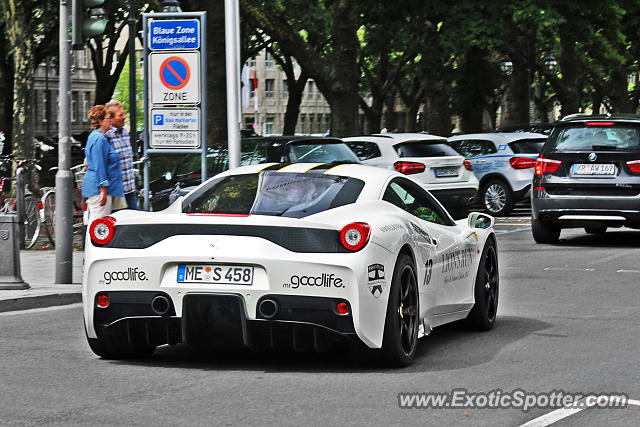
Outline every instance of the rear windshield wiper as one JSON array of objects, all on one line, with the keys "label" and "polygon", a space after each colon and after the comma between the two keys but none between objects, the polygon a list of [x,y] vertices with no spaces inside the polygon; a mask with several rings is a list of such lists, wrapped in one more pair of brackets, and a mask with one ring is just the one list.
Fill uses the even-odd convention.
[{"label": "rear windshield wiper", "polygon": [[616,150],[620,147],[613,145],[592,145],[592,150]]}]

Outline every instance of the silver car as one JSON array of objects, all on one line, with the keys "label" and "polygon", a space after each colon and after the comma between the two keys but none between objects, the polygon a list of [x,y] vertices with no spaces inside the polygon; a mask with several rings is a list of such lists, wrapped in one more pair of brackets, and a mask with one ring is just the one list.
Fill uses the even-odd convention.
[{"label": "silver car", "polygon": [[511,133],[490,133],[459,135],[448,139],[448,144],[472,163],[474,172],[480,183],[478,198],[484,209],[493,216],[503,216],[510,213],[515,203],[528,197],[531,186],[536,158],[540,152],[547,138],[543,133],[513,132]]}]

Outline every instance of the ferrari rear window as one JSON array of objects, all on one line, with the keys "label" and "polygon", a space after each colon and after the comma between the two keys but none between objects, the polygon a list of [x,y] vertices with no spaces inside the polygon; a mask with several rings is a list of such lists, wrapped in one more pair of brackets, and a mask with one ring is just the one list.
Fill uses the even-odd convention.
[{"label": "ferrari rear window", "polygon": [[443,140],[444,141],[408,141],[394,145],[394,147],[399,157],[432,157],[453,156],[457,156],[461,155],[445,143],[447,142]]},{"label": "ferrari rear window", "polygon": [[360,179],[311,172],[303,173],[288,173],[273,171],[265,171],[258,174],[234,175],[220,178],[199,189],[182,203],[184,213],[244,214],[282,216],[299,218],[355,202],[364,186],[364,182]]}]

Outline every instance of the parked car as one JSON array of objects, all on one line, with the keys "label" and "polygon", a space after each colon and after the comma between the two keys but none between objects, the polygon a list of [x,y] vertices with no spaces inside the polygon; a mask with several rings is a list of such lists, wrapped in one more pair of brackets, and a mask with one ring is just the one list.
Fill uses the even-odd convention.
[{"label": "parked car", "polygon": [[504,126],[496,128],[495,132],[502,133],[500,132],[505,132],[509,133],[514,132],[539,133],[544,134],[548,136],[551,132],[554,127],[555,123],[528,123],[530,124],[514,125]]},{"label": "parked car", "polygon": [[512,133],[489,133],[462,135],[449,138],[448,142],[450,146],[463,155],[473,164],[473,170],[480,183],[478,198],[485,211],[495,216],[504,216],[510,213],[515,203],[528,198],[532,180],[535,161],[548,135],[537,133],[514,132]]},{"label": "parked car", "polygon": [[478,192],[479,184],[473,173],[473,165],[448,145],[446,138],[429,134],[415,133],[386,133],[372,135],[343,138],[344,142],[354,151],[363,164],[395,170],[406,175],[411,175],[436,197],[456,219],[466,217]]},{"label": "parked car", "polygon": [[562,229],[584,227],[587,233],[605,233],[608,227],[619,227],[623,226],[640,229],[640,115],[583,115],[579,114],[566,117],[558,122],[536,162],[532,194],[532,232],[536,243],[553,243],[558,241]]},{"label": "parked car", "polygon": [[[277,137],[263,137],[245,138],[241,140],[241,165],[248,165],[262,163],[291,163],[295,162],[324,163],[338,162],[345,163],[359,163],[358,158],[344,142],[337,138],[316,138],[293,136],[281,136]],[[162,177],[154,180],[150,186],[152,194],[151,201],[152,209],[156,211],[164,209],[179,195],[186,194],[190,188],[201,183],[201,155],[188,155],[164,172]],[[207,146],[207,176],[210,177],[228,169],[228,142],[218,142]]]}]

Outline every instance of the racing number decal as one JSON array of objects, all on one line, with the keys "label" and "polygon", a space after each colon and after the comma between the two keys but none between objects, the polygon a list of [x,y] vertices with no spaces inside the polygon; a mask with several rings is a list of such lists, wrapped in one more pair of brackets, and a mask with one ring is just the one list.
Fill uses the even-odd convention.
[{"label": "racing number decal", "polygon": [[425,263],[426,272],[425,273],[425,277],[423,285],[425,286],[429,284],[431,279],[433,266],[433,261],[434,260],[430,259]]}]

